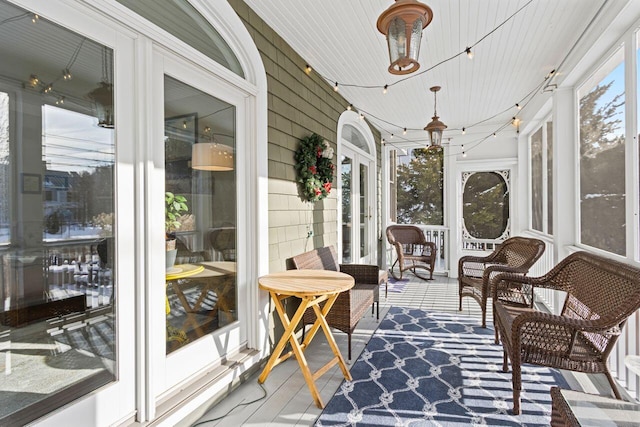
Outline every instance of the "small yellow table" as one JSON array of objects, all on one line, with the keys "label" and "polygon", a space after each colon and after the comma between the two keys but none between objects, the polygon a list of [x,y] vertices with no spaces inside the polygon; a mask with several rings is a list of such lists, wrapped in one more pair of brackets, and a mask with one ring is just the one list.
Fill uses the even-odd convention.
[{"label": "small yellow table", "polygon": [[[354,277],[339,272],[324,270],[289,270],[260,277],[258,280],[260,288],[269,292],[285,330],[258,379],[259,383],[263,383],[276,365],[287,359],[293,354],[297,360],[317,407],[324,409],[324,405],[314,381],[338,363],[346,380],[352,379],[326,320],[326,316],[340,293],[348,290],[354,286]],[[327,364],[314,373],[310,371],[304,352],[317,332],[322,328],[334,356]],[[316,315],[316,320],[303,342],[299,343],[294,333],[296,327],[303,317],[304,312],[311,307]],[[288,317],[281,301],[291,296],[300,298],[301,302],[292,319]],[[281,355],[288,341],[293,350]],[[326,301],[321,309],[319,304]]]},{"label": "small yellow table", "polygon": [[[166,270],[165,277],[166,282],[184,278],[192,276],[198,274],[204,270],[204,266],[200,265],[186,264],[180,264],[170,268]],[[170,314],[170,307],[168,297],[166,297],[166,314]]]}]

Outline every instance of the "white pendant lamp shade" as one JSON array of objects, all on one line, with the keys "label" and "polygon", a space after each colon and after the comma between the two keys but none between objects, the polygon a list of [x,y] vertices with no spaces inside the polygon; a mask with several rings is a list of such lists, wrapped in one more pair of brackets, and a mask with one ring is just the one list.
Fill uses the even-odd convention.
[{"label": "white pendant lamp shade", "polygon": [[234,169],[233,149],[226,145],[213,142],[211,143],[197,143],[192,145],[192,168],[197,170],[220,171],[230,171]]}]

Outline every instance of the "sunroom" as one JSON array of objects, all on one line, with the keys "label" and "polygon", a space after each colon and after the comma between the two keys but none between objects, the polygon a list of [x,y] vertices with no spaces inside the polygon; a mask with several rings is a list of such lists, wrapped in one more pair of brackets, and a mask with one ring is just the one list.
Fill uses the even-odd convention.
[{"label": "sunroom", "polygon": [[[386,36],[376,29],[376,21],[393,1],[121,0],[0,0],[0,369],[0,425],[190,425],[215,404],[231,404],[246,383],[257,387],[257,377],[285,330],[271,296],[259,286],[259,277],[288,270],[290,258],[313,249],[333,246],[341,263],[373,264],[388,271],[396,256],[384,232],[393,224],[416,224],[437,249],[433,283],[412,278],[385,297],[380,287],[381,320],[391,307],[413,308],[411,289],[457,289],[458,261],[464,255],[486,255],[510,237],[523,236],[544,240],[546,250],[528,274],[539,277],[572,253],[583,251],[640,267],[640,153],[638,149],[640,90],[640,5],[636,0],[428,1],[429,21],[413,40],[419,69],[392,68]],[[640,316],[630,316],[608,365],[628,398],[639,399],[640,381],[631,368],[640,351]],[[322,156],[330,167],[330,179],[308,193],[299,155],[301,143],[315,137],[322,141]],[[375,330],[381,322],[367,312],[355,334],[354,367],[367,339],[361,328]],[[297,396],[313,407],[297,422],[311,424],[320,412],[304,384]],[[538,296],[551,312],[562,306],[564,295],[548,291]],[[453,310],[445,302],[429,305],[429,310],[457,312],[457,293]],[[292,370],[303,381],[294,358],[272,372]],[[340,352],[347,355],[345,336],[334,330]],[[287,299],[283,309],[292,316],[298,303]],[[320,394],[328,401],[340,383]],[[478,320],[477,307],[463,312]],[[445,129],[429,134],[437,120]]]}]

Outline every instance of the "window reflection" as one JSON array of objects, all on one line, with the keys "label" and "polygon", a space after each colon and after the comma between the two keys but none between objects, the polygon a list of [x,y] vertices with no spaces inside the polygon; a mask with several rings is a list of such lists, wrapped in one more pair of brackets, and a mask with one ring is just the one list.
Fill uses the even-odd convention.
[{"label": "window reflection", "polygon": [[[33,22],[33,14],[0,0],[0,166],[0,364],[2,375],[0,394],[0,425],[23,425],[45,414],[50,408],[59,407],[116,379],[114,263],[114,129],[98,127],[98,109],[88,94],[112,76],[113,51],[80,35],[64,29],[41,17]],[[102,98],[102,106],[110,106],[110,127],[113,127],[113,100]]]},{"label": "window reflection", "polygon": [[[172,197],[184,204],[175,212],[170,212],[173,206],[167,205],[166,226],[168,248],[175,242],[175,249],[168,249],[166,271],[167,287],[167,335],[166,352],[170,353],[237,320],[236,285],[236,234],[235,121],[235,107],[166,75],[165,80],[165,186],[168,202]],[[171,251],[175,251],[175,263],[172,258]]]}]

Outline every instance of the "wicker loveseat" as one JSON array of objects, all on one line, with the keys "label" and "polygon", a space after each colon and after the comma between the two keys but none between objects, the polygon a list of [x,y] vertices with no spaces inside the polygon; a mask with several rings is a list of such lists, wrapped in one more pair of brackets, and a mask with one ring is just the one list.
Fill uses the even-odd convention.
[{"label": "wicker loveseat", "polygon": [[[605,374],[616,397],[621,398],[607,365],[607,360],[629,316],[640,308],[640,270],[630,265],[585,252],[576,252],[564,259],[542,277],[529,277],[507,273],[498,275],[492,280],[494,304],[494,323],[504,348],[503,370],[507,372],[509,359],[512,365],[513,413],[520,414],[521,373],[521,364],[527,363],[580,372]],[[546,288],[567,292],[566,298],[560,314],[556,315],[536,310],[534,302],[535,288]]]},{"label": "wicker loveseat", "polygon": [[[291,267],[298,269],[321,269],[339,271],[351,275],[355,281],[354,287],[350,290],[342,293],[337,299],[326,318],[329,326],[344,332],[348,335],[348,359],[351,360],[351,336],[358,322],[371,305],[373,315],[375,304],[377,311],[377,319],[379,319],[379,285],[387,282],[387,275],[385,271],[381,271],[376,265],[354,264],[338,264],[335,248],[331,246],[320,248],[295,256],[291,260]],[[312,309],[308,309],[304,314],[302,324],[304,337],[305,325],[315,323],[316,316]]]}]

